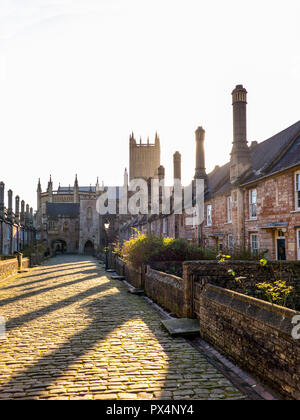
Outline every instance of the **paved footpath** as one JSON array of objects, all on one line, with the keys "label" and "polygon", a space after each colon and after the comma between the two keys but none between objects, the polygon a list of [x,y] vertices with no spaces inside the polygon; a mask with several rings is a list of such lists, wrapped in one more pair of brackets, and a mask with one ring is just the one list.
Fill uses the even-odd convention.
[{"label": "paved footpath", "polygon": [[161,327],[159,313],[142,298],[127,293],[127,285],[106,276],[105,272],[93,258],[76,256],[59,256],[47,261],[45,265],[37,267],[15,277],[0,282],[0,314],[6,318],[7,338],[0,341],[0,399],[173,399],[241,399],[245,397],[193,347],[183,338],[171,338]]}]

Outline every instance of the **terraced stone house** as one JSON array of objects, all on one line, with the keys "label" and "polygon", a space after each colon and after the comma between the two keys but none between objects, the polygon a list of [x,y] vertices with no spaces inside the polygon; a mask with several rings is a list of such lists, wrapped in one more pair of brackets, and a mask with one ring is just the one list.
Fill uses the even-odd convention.
[{"label": "terraced stone house", "polygon": [[235,247],[249,247],[253,253],[264,249],[268,250],[267,255],[270,259],[285,260],[300,260],[300,121],[268,139],[259,143],[253,141],[249,147],[247,143],[246,116],[247,90],[238,84],[232,93],[233,101],[233,143],[230,160],[227,164],[216,168],[207,177],[207,191],[205,201],[205,221],[201,230],[206,246],[232,250]]}]

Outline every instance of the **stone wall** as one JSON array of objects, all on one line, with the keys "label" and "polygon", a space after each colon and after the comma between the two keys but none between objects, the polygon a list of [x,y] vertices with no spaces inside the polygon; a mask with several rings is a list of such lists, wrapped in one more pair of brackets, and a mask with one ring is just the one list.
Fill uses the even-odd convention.
[{"label": "stone wall", "polygon": [[184,308],[184,289],[183,284],[184,280],[181,278],[155,270],[154,270],[147,266],[147,271],[145,275],[145,289],[146,295],[161,306],[174,314],[179,317],[185,317]]},{"label": "stone wall", "polygon": [[125,268],[125,275],[126,279],[130,284],[136,288],[144,288],[144,268],[140,268],[138,269],[126,263]]},{"label": "stone wall", "polygon": [[119,276],[125,276],[125,269],[126,263],[121,259],[122,258],[116,257],[115,262],[115,269]]},{"label": "stone wall", "polygon": [[115,259],[115,268],[117,273],[122,276],[125,276],[126,281],[136,288],[142,288],[147,296],[166,310],[179,317],[190,317],[190,301],[191,297],[187,292],[187,283],[184,278],[178,277],[174,275],[159,271],[154,269],[149,266],[137,269],[130,265],[125,263],[121,258],[117,257]]},{"label": "stone wall", "polygon": [[18,261],[15,257],[14,259],[10,259],[5,261],[0,261],[0,280],[12,275],[17,274],[18,268]]},{"label": "stone wall", "polygon": [[22,261],[22,269],[28,269],[30,266],[30,259],[28,258],[23,258]]},{"label": "stone wall", "polygon": [[[18,260],[17,258],[11,258],[13,259],[3,260],[5,261],[0,261],[0,280],[13,275],[16,275],[19,269],[19,265]],[[25,269],[30,267],[30,262],[29,258],[22,258],[22,269]]]},{"label": "stone wall", "polygon": [[257,376],[274,390],[291,399],[300,399],[300,346],[299,340],[294,340],[291,334],[293,326],[292,319],[297,312],[285,308],[209,284],[202,286],[198,282],[195,289],[195,312],[200,320],[201,337],[216,347],[243,368]]},{"label": "stone wall", "polygon": [[[204,283],[205,282],[228,289],[243,293],[246,289],[249,294],[254,297],[265,300],[265,294],[255,286],[260,282],[273,282],[280,279],[285,280],[287,284],[293,286],[296,292],[290,295],[288,302],[288,307],[292,309],[300,310],[300,261],[284,261],[280,262],[276,261],[268,262],[267,266],[262,267],[259,262],[253,261],[234,261],[228,260],[228,263],[219,263],[215,261],[194,261],[182,263],[185,268],[187,276],[191,277],[191,281]],[[241,276],[246,277],[241,284],[235,281],[234,277],[228,273],[229,268],[233,270],[236,276]]]}]

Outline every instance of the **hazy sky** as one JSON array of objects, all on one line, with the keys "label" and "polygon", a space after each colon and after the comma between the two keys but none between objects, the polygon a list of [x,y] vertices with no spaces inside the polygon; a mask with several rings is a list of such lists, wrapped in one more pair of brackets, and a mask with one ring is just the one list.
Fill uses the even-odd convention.
[{"label": "hazy sky", "polygon": [[73,184],[76,172],[81,185],[95,184],[97,176],[108,185],[122,184],[124,167],[128,167],[128,141],[130,132],[146,141],[148,135],[153,142],[156,129],[160,135],[162,153],[161,160],[166,169],[167,181],[172,180],[172,155],[177,150],[181,151],[183,180],[187,184],[194,175],[195,161],[195,144],[194,131],[200,124],[206,129],[206,166],[208,171],[228,161],[232,139],[232,117],[231,92],[236,84],[243,84],[248,90],[248,140],[262,141],[292,124],[300,119],[300,0],[148,0],[0,0],[0,178],[8,187],[36,209],[36,185],[39,176],[44,191],[51,173],[55,186]]}]

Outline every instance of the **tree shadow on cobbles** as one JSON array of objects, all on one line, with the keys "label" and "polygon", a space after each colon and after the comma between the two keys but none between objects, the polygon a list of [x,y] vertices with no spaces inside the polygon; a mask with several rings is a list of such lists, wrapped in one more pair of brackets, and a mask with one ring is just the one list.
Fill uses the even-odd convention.
[{"label": "tree shadow on cobbles", "polygon": [[[214,370],[195,349],[191,348],[187,342],[181,338],[171,339],[160,325],[160,317],[153,308],[140,297],[129,294],[125,285],[115,280],[111,280],[42,308],[9,320],[7,324],[8,331],[34,320],[75,303],[79,304],[84,298],[95,296],[92,300],[80,305],[90,320],[89,324],[71,336],[56,349],[34,361],[33,365],[16,374],[0,389],[0,399],[2,393],[10,395],[10,391],[14,388],[23,389],[24,377],[35,381],[34,388],[29,387],[25,392],[34,391],[34,397],[40,396],[62,376],[65,376],[74,363],[83,363],[81,358],[94,349],[96,345],[102,344],[106,350],[96,349],[105,357],[114,362],[118,360],[126,367],[126,362],[130,365],[131,357],[140,364],[132,374],[135,378],[136,383],[145,382],[143,371],[149,369],[154,382],[157,375],[158,390],[164,387],[163,383],[168,385],[164,398],[171,399],[171,391],[183,396],[188,396],[193,394],[189,389],[193,386],[194,391],[212,392],[212,388],[221,391],[225,386],[232,386],[223,377]],[[123,354],[114,351],[111,346],[111,354],[107,349],[107,340],[113,336],[119,336],[123,329],[123,338],[130,348],[122,347]],[[140,334],[136,326],[128,326],[128,322],[141,320]],[[148,363],[144,364],[147,355],[153,353],[161,353]],[[99,267],[95,267],[95,275],[90,277],[102,276],[103,272],[99,272]],[[161,366],[162,360],[169,362],[166,367]],[[157,340],[159,347],[153,345],[152,339]],[[198,385],[187,385],[198,379]],[[102,380],[101,374],[97,374],[95,379]],[[122,391],[111,390],[111,395]],[[204,373],[203,384],[199,379]],[[76,382],[76,378],[70,374],[70,378]],[[73,396],[84,394],[74,392]],[[96,296],[102,292],[105,296]],[[86,394],[94,392],[83,392]]]},{"label": "tree shadow on cobbles", "polygon": [[[5,287],[1,288],[1,290],[5,290],[16,289],[23,287],[24,289],[26,286],[30,286],[30,285],[43,283],[51,280],[56,279],[63,277],[64,278],[68,277],[68,275],[64,274],[60,274],[62,275],[49,276],[42,279],[29,281],[28,282],[26,281],[22,283],[17,283],[10,286]],[[70,277],[72,277],[76,275],[80,275],[82,272],[82,267],[81,269],[77,271],[73,271]],[[92,270],[84,270],[84,273],[93,273],[96,271],[91,269]],[[30,277],[31,276],[28,276],[20,278],[17,280],[24,280]]]},{"label": "tree shadow on cobbles", "polygon": [[[96,274],[88,277],[86,277],[58,284],[53,285],[55,286],[41,288],[37,290],[32,291],[10,298],[0,300],[0,307],[17,301],[21,301],[24,299],[39,295],[40,294],[70,286],[84,282],[88,281],[99,276]],[[53,280],[57,278],[55,275],[54,277],[51,277],[47,279],[49,280]]]}]

